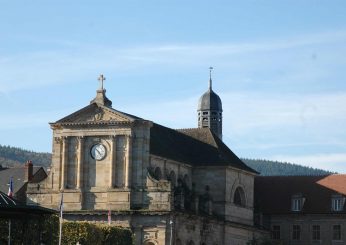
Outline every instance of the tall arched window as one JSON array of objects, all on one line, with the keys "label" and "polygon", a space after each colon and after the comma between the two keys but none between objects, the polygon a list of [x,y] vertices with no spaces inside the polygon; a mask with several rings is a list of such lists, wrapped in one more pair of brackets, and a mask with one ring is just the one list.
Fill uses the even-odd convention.
[{"label": "tall arched window", "polygon": [[154,175],[155,179],[160,180],[162,178],[162,174],[160,168],[158,167],[156,167],[154,171]]},{"label": "tall arched window", "polygon": [[176,185],[176,176],[174,171],[172,170],[169,175],[169,180],[171,181],[171,185],[173,189]]},{"label": "tall arched window", "polygon": [[233,199],[234,204],[240,206],[245,207],[246,203],[245,197],[245,193],[243,189],[241,187],[237,187],[237,189],[235,191]]},{"label": "tall arched window", "polygon": [[186,186],[190,188],[190,179],[188,175],[186,173],[183,178],[183,181]]}]

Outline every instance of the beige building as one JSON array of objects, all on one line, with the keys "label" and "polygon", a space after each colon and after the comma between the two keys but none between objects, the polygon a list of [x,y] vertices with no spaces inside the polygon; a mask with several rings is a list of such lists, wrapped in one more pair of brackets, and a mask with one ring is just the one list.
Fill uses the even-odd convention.
[{"label": "beige building", "polygon": [[248,241],[260,236],[264,232],[255,227],[253,222],[254,196],[254,178],[257,173],[242,162],[222,141],[222,105],[219,96],[213,91],[211,77],[208,91],[201,97],[198,107],[198,128],[177,130],[168,128],[155,123],[114,109],[111,102],[106,96],[106,91],[103,87],[103,76],[101,76],[101,85],[94,99],[84,108],[55,122],[50,124],[53,131],[53,154],[51,170],[47,178],[43,182],[30,184],[27,194],[29,201],[49,208],[58,209],[61,193],[64,193],[64,219],[69,220],[76,220],[107,223],[107,210],[111,210],[113,225],[131,228],[135,235],[136,244],[156,245],[171,244],[245,245]]}]

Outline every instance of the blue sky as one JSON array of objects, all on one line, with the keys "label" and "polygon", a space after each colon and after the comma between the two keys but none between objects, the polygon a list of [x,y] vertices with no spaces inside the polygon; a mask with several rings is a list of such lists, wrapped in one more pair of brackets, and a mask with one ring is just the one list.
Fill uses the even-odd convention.
[{"label": "blue sky", "polygon": [[223,100],[224,116],[224,142],[240,157],[286,161],[346,173],[346,83],[345,79],[346,55],[346,1],[287,1],[150,1],[0,1],[0,102],[2,106],[0,120],[0,144],[15,146],[36,151],[50,152],[52,133],[47,122],[53,122],[88,104],[93,97],[98,86],[97,77],[102,72],[106,77],[105,88],[114,108],[142,117],[173,128],[188,128],[197,126],[196,111],[198,98],[206,91],[208,84],[208,66],[214,66],[213,87]]}]

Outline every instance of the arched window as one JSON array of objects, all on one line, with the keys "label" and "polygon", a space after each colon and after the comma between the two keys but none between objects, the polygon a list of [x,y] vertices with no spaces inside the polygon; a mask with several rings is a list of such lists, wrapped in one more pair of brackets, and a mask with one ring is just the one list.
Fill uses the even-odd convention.
[{"label": "arched window", "polygon": [[188,244],[189,245],[195,245],[195,244],[191,239]]},{"label": "arched window", "polygon": [[190,188],[190,180],[188,175],[186,173],[183,178],[183,181],[186,186]]},{"label": "arched window", "polygon": [[154,175],[155,179],[160,180],[162,178],[162,174],[160,168],[158,167],[156,167],[154,171]]},{"label": "arched window", "polygon": [[176,245],[182,245],[181,240],[179,239],[176,240]]},{"label": "arched window", "polygon": [[169,175],[168,180],[172,181],[171,182],[171,185],[173,189],[176,185],[176,176],[174,171],[171,171]]},{"label": "arched window", "polygon": [[244,190],[240,187],[237,187],[237,189],[235,191],[233,200],[234,204],[240,206],[244,207],[246,205],[245,196]]}]

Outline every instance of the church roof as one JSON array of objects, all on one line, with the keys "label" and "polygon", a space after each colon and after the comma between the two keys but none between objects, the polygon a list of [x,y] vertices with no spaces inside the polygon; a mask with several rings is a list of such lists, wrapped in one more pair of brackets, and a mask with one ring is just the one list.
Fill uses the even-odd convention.
[{"label": "church roof", "polygon": [[177,130],[171,129],[154,123],[152,128],[150,130],[150,152],[151,154],[190,164],[193,166],[228,166],[232,167],[253,173],[258,173],[246,165],[208,128],[185,129]]},{"label": "church roof", "polygon": [[298,194],[305,200],[302,209],[299,213],[306,214],[319,214],[342,213],[346,213],[346,209],[337,212],[333,211],[331,206],[332,202],[332,196],[338,194],[346,197],[346,175],[338,174],[322,176],[259,176],[255,177],[255,209],[264,214],[284,214],[297,213],[297,211],[291,211],[292,197]]}]

